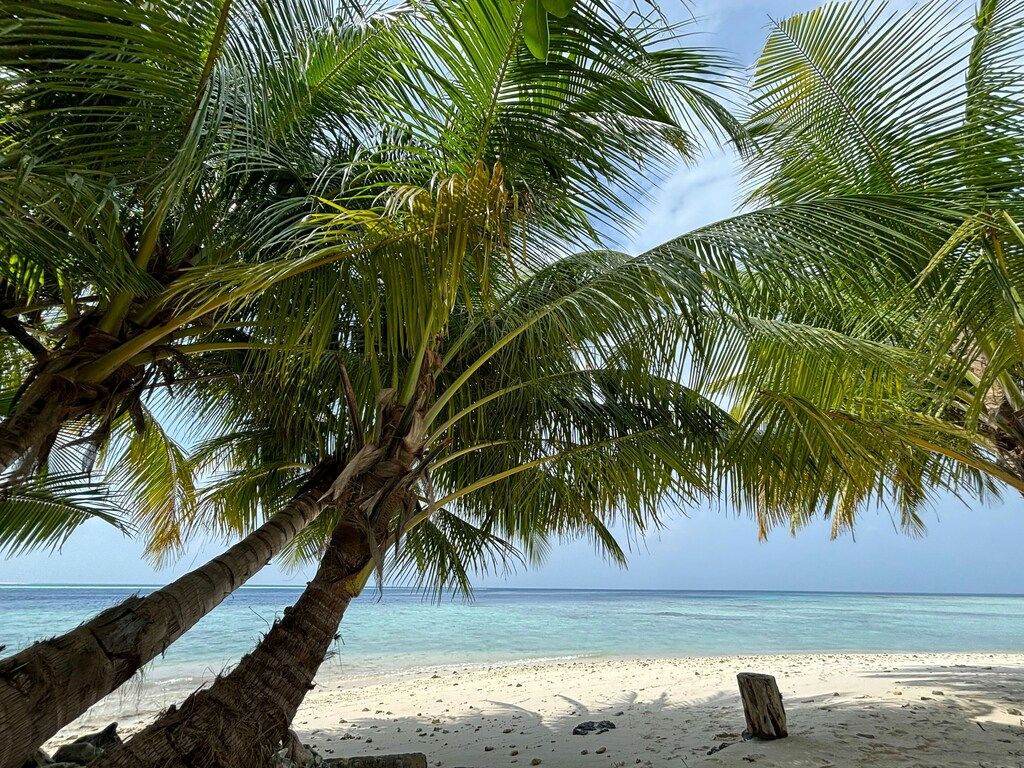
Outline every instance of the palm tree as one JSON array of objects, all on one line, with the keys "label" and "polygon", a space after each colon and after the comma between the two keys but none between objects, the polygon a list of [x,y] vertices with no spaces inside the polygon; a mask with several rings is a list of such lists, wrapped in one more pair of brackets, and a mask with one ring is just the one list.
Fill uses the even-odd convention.
[{"label": "palm tree", "polygon": [[[405,7],[373,8],[331,0],[267,3],[250,0],[126,3],[120,0],[1,2],[0,65],[4,82],[0,140],[2,148],[0,239],[5,250],[0,285],[0,326],[4,328],[3,419],[0,423],[0,468],[10,483],[44,467],[61,430],[71,425],[84,445],[101,446],[118,418],[142,420],[139,397],[157,382],[166,382],[179,367],[168,362],[248,343],[248,320],[243,314],[227,318],[222,309],[241,295],[227,294],[196,303],[185,295],[194,278],[228,265],[257,264],[281,251],[275,244],[290,225],[312,210],[317,195],[338,196],[343,186],[333,171],[365,143],[363,133],[386,127],[390,103],[408,84],[401,71],[401,45],[393,31],[404,24]],[[252,283],[252,291],[289,276],[281,273]]]},{"label": "palm tree", "polygon": [[[595,222],[621,220],[622,200],[643,190],[642,181],[618,173],[617,164],[647,152],[645,173],[654,175],[671,154],[693,150],[690,126],[732,124],[705,87],[722,72],[720,61],[692,49],[654,47],[674,40],[676,32],[648,21],[624,34],[611,24],[605,8],[580,7],[553,38],[561,50],[558,60],[544,62],[522,55],[517,9],[501,7],[499,16],[488,20],[489,6],[456,3],[421,7],[420,26],[403,37],[390,27],[395,52],[421,58],[405,72],[399,58],[389,63],[415,86],[407,104],[374,104],[385,113],[378,126],[342,134],[351,143],[316,158],[325,168],[310,186],[333,199],[327,215],[314,216],[245,259],[187,271],[188,279],[169,283],[162,294],[176,307],[203,307],[220,312],[211,334],[239,322],[246,333],[239,340],[193,344],[212,359],[249,350],[257,371],[278,366],[300,347],[308,359],[319,360],[339,314],[362,320],[364,355],[385,344],[384,364],[409,383],[375,426],[391,458],[373,457],[379,473],[408,465],[419,448],[405,450],[393,433],[408,430],[420,369],[430,378],[431,340],[447,326],[460,290],[481,296],[508,271],[490,255],[511,256],[509,224],[536,226],[522,270],[555,242],[590,238]],[[144,600],[114,609],[78,631],[129,632],[124,647],[131,657],[110,667],[109,653],[95,644],[69,646],[65,636],[38,646],[11,661],[13,665],[59,652],[62,664],[40,672],[10,700],[11,723],[32,715],[39,727],[19,733],[12,756],[32,748],[172,641],[326,509],[335,523],[373,491],[373,472],[350,494],[339,493],[367,456],[344,463],[322,449],[290,482],[291,502],[266,505],[274,514],[257,534],[288,516],[287,535],[275,537],[273,548],[253,533],[236,548],[249,568],[227,573],[218,559]],[[143,491],[142,509],[154,508],[146,522],[156,525],[158,544],[178,537],[178,521],[162,516],[169,484],[153,483],[153,447],[140,449],[127,477]],[[175,392],[205,385],[202,357],[186,365],[173,349],[166,357],[195,375],[174,381]],[[292,223],[303,209],[290,198],[269,201],[266,210]],[[145,442],[150,433],[157,452],[176,451],[150,422],[135,440]],[[170,615],[174,596],[189,595],[186,621]],[[373,336],[378,317],[400,318],[387,324],[397,339]],[[73,669],[108,670],[85,684],[74,684]],[[381,281],[390,281],[390,306],[375,306]],[[422,203],[453,220],[447,223],[422,216]],[[433,319],[409,312],[418,303],[437,308]],[[270,61],[273,76],[282,77],[280,57],[257,50]],[[400,266],[425,255],[421,272],[402,272]],[[461,52],[450,48],[451,27],[461,27]],[[47,695],[56,690],[71,690],[74,703]],[[483,239],[484,246],[458,245],[469,234]],[[432,239],[443,236],[452,244],[438,254]],[[104,429],[117,430],[128,418],[117,414]],[[569,52],[594,44],[586,57],[574,58]],[[340,129],[336,119],[322,130],[332,138]],[[506,184],[501,167],[513,169],[514,186]],[[230,221],[243,222],[226,198]],[[583,153],[575,142],[604,147]],[[491,303],[480,298],[478,311],[487,313]],[[388,388],[377,378],[373,393]],[[275,115],[254,117],[259,126]],[[305,107],[304,93],[293,97]]]},{"label": "palm tree", "polygon": [[[1024,10],[1019,3],[986,0],[976,9],[969,3],[926,2],[909,11],[893,11],[878,3],[833,3],[775,24],[756,68],[750,130],[759,148],[747,158],[751,211],[665,244],[663,249],[692,255],[723,276],[720,306],[731,319],[706,334],[708,358],[692,385],[728,398],[752,439],[792,445],[794,462],[813,461],[832,477],[833,502],[826,506],[836,534],[853,525],[856,511],[872,498],[895,505],[907,530],[921,531],[920,509],[939,474],[965,473],[951,484],[964,494],[985,497],[1007,486],[1024,492],[1022,409],[1021,277],[1024,159]],[[765,506],[761,531],[782,520],[798,527],[808,516],[784,503]]]},{"label": "palm tree", "polygon": [[[784,239],[788,233],[765,225],[798,218],[799,211],[764,211],[715,226],[637,258],[594,251],[490,275],[485,268],[505,251],[520,252],[505,236],[508,189],[517,187],[505,168],[478,164],[470,173],[443,177],[430,187],[398,187],[385,201],[386,222],[341,210],[319,219],[314,241],[332,247],[369,234],[383,244],[342,276],[354,303],[336,339],[353,386],[345,387],[353,438],[345,449],[347,472],[332,493],[342,505],[338,517],[325,517],[299,539],[300,552],[320,556],[320,567],[308,590],[238,668],[163,717],[100,765],[234,765],[264,759],[295,713],[352,598],[401,543],[414,568],[428,567],[430,585],[466,577],[458,555],[476,556],[494,534],[531,552],[553,530],[588,531],[613,553],[620,552],[605,522],[611,513],[624,508],[640,530],[653,519],[666,494],[721,494],[758,508],[766,524],[784,514],[798,522],[821,510],[843,520],[847,509],[890,489],[909,517],[933,489],[989,488],[988,475],[1000,473],[967,432],[949,425],[901,424],[899,418],[848,427],[839,441],[836,428],[813,431],[813,421],[800,411],[754,413],[751,425],[740,424],[678,382],[687,370],[712,371],[723,347],[720,312],[731,309],[735,328],[750,328],[752,319],[740,299],[752,286],[735,259],[747,252],[751,224]],[[244,498],[251,509],[254,478],[268,476],[259,464],[221,490],[221,504]],[[877,234],[890,225],[878,201],[860,235],[842,242],[877,247]],[[318,377],[307,389],[290,380],[271,391],[294,391],[297,404],[329,389]],[[932,227],[949,210],[921,207],[903,226]],[[424,232],[422,245],[407,237],[390,249],[397,227]],[[417,302],[410,297],[409,283],[430,286],[436,295]],[[244,438],[265,446],[259,430],[246,430]],[[680,350],[694,348],[704,353],[684,360]],[[821,247],[803,241],[803,256]],[[842,211],[842,199],[823,211]],[[273,468],[290,461],[278,455]]]},{"label": "palm tree", "polygon": [[[344,374],[327,358],[306,386],[297,385],[305,371],[261,389],[289,393],[286,404],[300,410],[288,423],[287,451],[305,422],[311,434],[300,461],[281,453],[266,435],[282,433],[281,426],[261,423],[259,407],[243,399],[238,410],[248,416],[236,435],[214,439],[202,452],[204,459],[223,466],[227,456],[252,456],[255,461],[232,472],[211,494],[209,502],[217,520],[247,519],[259,502],[272,508],[282,493],[267,477],[289,477],[283,466],[296,465],[295,475],[327,445],[305,410],[327,395],[361,405],[350,408],[342,479],[331,492],[338,505],[296,539],[297,554],[320,559],[320,568],[299,600],[236,669],[164,717],[109,758],[109,765],[187,764],[206,765],[259,764],[282,737],[332,643],[345,610],[373,573],[413,571],[431,588],[466,587],[471,568],[499,564],[517,547],[530,559],[542,555],[549,537],[589,534],[603,551],[621,562],[625,556],[609,529],[615,521],[640,532],[657,523],[666,501],[684,502],[711,491],[718,460],[732,423],[721,409],[673,380],[677,359],[637,354],[639,344],[657,350],[681,337],[653,331],[693,308],[678,302],[695,284],[680,285],[675,264],[603,252],[587,252],[557,260],[507,288],[492,287],[490,312],[481,305],[453,311],[446,326],[449,341],[427,351],[410,406],[402,405],[394,388],[377,389],[375,366],[387,381],[388,360],[367,360],[359,349],[362,333],[358,323],[341,346],[356,351],[342,356]],[[176,755],[168,744],[188,745]],[[351,387],[337,386],[351,375]]]},{"label": "palm tree", "polygon": [[[638,259],[599,249],[558,258],[566,243],[590,232],[594,219],[621,220],[622,191],[642,190],[659,157],[689,145],[683,118],[704,116],[707,100],[689,100],[693,55],[655,44],[659,21],[623,22],[611,8],[580,6],[551,35],[548,62],[538,62],[522,46],[520,6],[468,0],[443,0],[421,8],[421,50],[429,88],[442,88],[450,100],[418,121],[424,149],[395,164],[404,173],[383,180],[376,208],[329,204],[289,260],[319,260],[337,251],[358,254],[309,273],[308,285],[263,292],[258,303],[272,328],[287,311],[308,349],[324,350],[282,381],[249,385],[237,439],[215,438],[207,453],[257,457],[209,497],[220,519],[242,519],[281,502],[276,483],[333,453],[344,467],[327,495],[333,506],[295,544],[319,560],[319,569],[299,599],[240,665],[103,759],[101,765],[247,765],[264,763],[284,735],[328,650],[349,603],[396,550],[440,584],[465,577],[464,559],[509,539],[535,555],[548,535],[588,531],[614,557],[622,554],[607,525],[620,514],[641,529],[657,520],[657,504],[670,497],[689,498],[710,488],[729,422],[723,411],[677,383],[680,349],[701,306],[702,275],[669,258]],[[281,375],[282,356],[267,352],[244,365],[253,381]],[[322,434],[317,414],[331,409],[348,415],[344,440]],[[215,293],[236,276],[219,274],[206,289]]]}]

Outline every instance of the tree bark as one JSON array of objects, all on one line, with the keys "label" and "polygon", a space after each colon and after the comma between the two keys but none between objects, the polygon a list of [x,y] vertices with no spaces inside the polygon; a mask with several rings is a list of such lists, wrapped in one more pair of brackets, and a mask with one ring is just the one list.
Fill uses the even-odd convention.
[{"label": "tree bark", "polygon": [[116,747],[92,764],[92,768],[252,768],[270,765],[275,751],[288,732],[289,725],[335,639],[338,626],[350,602],[360,592],[371,554],[363,532],[343,522],[335,531],[315,576],[297,601],[251,653],[244,657],[233,671],[215,681],[213,685],[192,695],[178,708],[171,707],[159,719],[123,745]]},{"label": "tree bark", "polygon": [[8,413],[0,423],[0,473],[6,472],[20,462],[24,471],[32,471],[44,462],[62,427],[70,421],[95,416],[112,416],[130,398],[139,396],[144,372],[142,366],[124,365],[102,381],[85,380],[81,369],[122,343],[117,337],[90,328],[76,346],[40,359],[30,373],[26,383]]},{"label": "tree bark", "polygon": [[218,557],[146,597],[131,597],[64,635],[34,644],[0,663],[0,768],[20,768],[26,757],[87,708],[123,684],[271,560],[318,515],[324,505],[322,497],[335,475],[335,467],[324,464],[316,469],[308,487],[280,512]]},{"label": "tree bark", "polygon": [[0,422],[0,472],[4,472],[16,465],[19,461],[42,453],[47,445],[51,443],[65,422],[72,418],[72,409],[63,402],[63,394],[55,389],[48,397],[36,397],[30,403],[17,405],[14,412]]}]

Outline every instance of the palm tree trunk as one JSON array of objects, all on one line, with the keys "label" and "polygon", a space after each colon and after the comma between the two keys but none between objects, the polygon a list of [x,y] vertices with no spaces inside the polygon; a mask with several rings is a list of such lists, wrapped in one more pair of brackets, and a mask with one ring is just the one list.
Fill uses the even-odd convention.
[{"label": "palm tree trunk", "polygon": [[117,337],[92,329],[80,329],[81,339],[76,345],[42,356],[35,365],[10,410],[0,423],[0,475],[22,461],[24,470],[31,471],[44,462],[61,428],[69,421],[94,416],[112,416],[130,399],[139,397],[144,379],[144,368],[126,363],[100,381],[90,379],[82,373],[86,367],[122,343]]},{"label": "palm tree trunk", "polygon": [[315,576],[299,598],[251,653],[244,657],[232,672],[216,680],[213,685],[190,696],[179,708],[170,707],[156,722],[91,765],[95,768],[253,768],[270,765],[274,751],[282,741],[299,706],[313,685],[314,676],[327,654],[348,604],[363,588],[372,554],[362,531],[343,522],[335,531]]},{"label": "palm tree trunk", "polygon": [[361,592],[381,544],[401,530],[401,512],[414,500],[410,490],[417,477],[414,468],[423,448],[422,421],[424,404],[433,390],[433,376],[439,362],[432,352],[419,373],[419,381],[411,403],[402,404],[391,396],[380,400],[381,430],[377,442],[366,442],[351,456],[327,495],[339,516],[316,573],[294,605],[232,672],[216,679],[212,686],[190,696],[179,708],[172,707],[140,733],[91,764],[92,768],[261,768],[270,765],[275,749],[284,741],[291,722],[328,652],[349,603]]},{"label": "palm tree trunk", "polygon": [[261,569],[315,519],[324,506],[322,498],[337,472],[333,461],[316,467],[306,488],[288,506],[218,557],[144,598],[135,595],[62,636],[37,643],[0,663],[0,768],[20,768],[27,756],[90,706],[119,687]]},{"label": "palm tree trunk", "polygon": [[6,472],[22,459],[43,453],[62,427],[73,415],[72,409],[62,402],[58,393],[53,393],[53,397],[36,399],[26,407],[21,407],[0,422],[0,473]]}]

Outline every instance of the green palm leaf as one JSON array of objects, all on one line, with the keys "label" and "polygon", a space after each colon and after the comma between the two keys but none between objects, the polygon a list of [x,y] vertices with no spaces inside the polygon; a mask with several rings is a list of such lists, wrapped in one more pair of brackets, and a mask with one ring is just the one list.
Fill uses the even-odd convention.
[{"label": "green palm leaf", "polygon": [[100,520],[115,527],[126,534],[133,532],[134,527],[103,485],[81,473],[53,473],[4,489],[0,495],[0,550],[9,556],[15,556],[38,548],[55,549],[61,547],[79,526],[90,520]]}]

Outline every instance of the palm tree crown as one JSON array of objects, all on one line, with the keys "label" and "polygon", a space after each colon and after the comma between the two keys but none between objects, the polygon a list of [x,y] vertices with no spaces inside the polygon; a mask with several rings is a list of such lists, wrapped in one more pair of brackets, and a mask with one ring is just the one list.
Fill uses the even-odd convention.
[{"label": "palm tree crown", "polygon": [[[833,3],[775,24],[757,64],[749,128],[759,149],[747,161],[751,190],[748,203],[762,207],[666,244],[665,248],[694,254],[723,275],[723,305],[734,320],[719,326],[702,380],[731,394],[756,440],[791,441],[795,460],[816,462],[831,489],[825,507],[839,531],[852,526],[856,510],[868,499],[886,500],[899,508],[905,528],[921,530],[918,511],[937,487],[984,497],[1004,484],[1024,491],[1019,423],[1021,374],[1018,269],[1024,243],[1020,237],[1024,102],[1020,86],[1024,56],[1024,13],[1018,3],[985,0],[977,10],[966,3],[925,2],[910,11],[894,11],[879,3]],[[765,525],[784,519],[797,526],[807,518],[778,504],[764,519]]]}]

